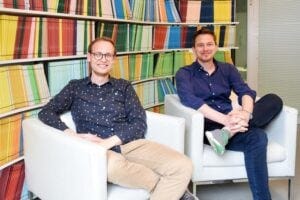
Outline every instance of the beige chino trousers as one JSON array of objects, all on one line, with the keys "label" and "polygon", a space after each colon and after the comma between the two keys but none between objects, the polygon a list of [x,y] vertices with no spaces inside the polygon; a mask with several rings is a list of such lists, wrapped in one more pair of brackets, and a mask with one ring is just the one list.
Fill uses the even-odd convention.
[{"label": "beige chino trousers", "polygon": [[184,155],[164,145],[151,141],[143,139],[140,139],[121,146],[121,154],[113,151],[108,151],[108,181],[115,184],[131,188],[143,188],[150,192],[150,200],[178,200],[183,194],[190,180],[192,172],[192,163],[190,159]]}]

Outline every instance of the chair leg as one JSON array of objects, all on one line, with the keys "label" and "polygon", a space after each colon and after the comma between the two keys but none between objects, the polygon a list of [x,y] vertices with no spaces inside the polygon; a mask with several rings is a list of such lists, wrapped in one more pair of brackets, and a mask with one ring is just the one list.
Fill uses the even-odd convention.
[{"label": "chair leg", "polygon": [[294,200],[294,193],[293,188],[294,190],[293,186],[294,188],[293,182],[293,178],[289,178],[288,181],[288,199],[290,200]]},{"label": "chair leg", "polygon": [[197,184],[193,182],[192,183],[192,191],[193,195],[197,196],[196,195],[196,190]]},{"label": "chair leg", "polygon": [[28,192],[28,199],[30,200],[34,200],[35,198],[33,193],[29,191]]}]

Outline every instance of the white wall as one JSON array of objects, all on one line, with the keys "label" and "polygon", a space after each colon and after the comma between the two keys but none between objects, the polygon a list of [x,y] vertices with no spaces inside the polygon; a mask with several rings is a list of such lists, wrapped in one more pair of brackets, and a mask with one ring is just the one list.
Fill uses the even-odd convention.
[{"label": "white wall", "polygon": [[[281,96],[286,104],[295,107],[300,111],[300,0],[248,0],[248,7],[248,81],[250,85],[257,90],[259,97],[267,93],[276,93]],[[251,15],[255,16],[251,19]]]}]

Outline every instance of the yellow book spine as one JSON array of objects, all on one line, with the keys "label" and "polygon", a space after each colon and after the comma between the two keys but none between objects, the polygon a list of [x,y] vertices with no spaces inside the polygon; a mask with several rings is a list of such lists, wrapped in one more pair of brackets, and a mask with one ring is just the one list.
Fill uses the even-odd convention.
[{"label": "yellow book spine", "polygon": [[2,165],[8,162],[8,148],[9,142],[8,144],[9,138],[9,134],[8,134],[10,130],[9,118],[3,118],[1,119],[0,120],[0,165]]},{"label": "yellow book spine", "polygon": [[20,108],[28,106],[28,101],[26,91],[26,87],[23,73],[22,66],[18,65],[14,66],[10,66],[9,68],[9,72],[10,88],[12,98],[13,106],[14,109]]},{"label": "yellow book spine", "polygon": [[83,0],[83,5],[84,3],[83,7],[83,11],[82,15],[83,15],[87,16],[88,12],[87,13],[88,9],[88,0]]},{"label": "yellow book spine", "polygon": [[122,69],[124,79],[129,80],[129,57],[130,56],[127,55],[123,56],[123,71]]},{"label": "yellow book spine", "polygon": [[5,67],[0,67],[0,83],[1,87],[0,98],[0,113],[4,113],[9,111],[12,110],[12,99],[10,91],[10,82],[9,78],[8,67],[3,66]]},{"label": "yellow book spine", "polygon": [[10,131],[8,134],[10,135],[9,140],[9,149],[8,154],[9,160],[13,160],[19,157],[21,152],[20,146],[21,138],[21,119],[22,117],[20,113],[19,115],[15,115],[11,117],[10,117],[9,121],[10,125]]},{"label": "yellow book spine", "polygon": [[3,44],[6,51],[4,58],[4,60],[9,60],[13,59],[14,53],[15,43],[17,31],[18,20],[18,16],[16,16],[4,15],[7,17],[5,17],[3,22],[4,22],[6,28],[5,29],[6,36],[5,39],[2,44]]},{"label": "yellow book spine", "polygon": [[121,60],[121,56],[118,56],[115,61],[113,65],[111,73],[110,72],[111,76],[112,76],[116,78],[121,78],[120,67],[121,69],[121,62],[120,64]]},{"label": "yellow book spine", "polygon": [[231,20],[231,0],[221,0],[223,1],[217,0],[219,1],[214,1],[214,22],[230,22]]},{"label": "yellow book spine", "polygon": [[136,75],[134,75],[136,79],[136,80],[140,80],[141,79],[141,75],[142,61],[142,54],[136,54],[135,63],[135,67],[136,65],[135,69],[135,73],[134,74]]},{"label": "yellow book spine", "polygon": [[217,45],[219,45],[220,41],[220,26],[215,26],[214,29],[214,33],[215,31]]},{"label": "yellow book spine", "polygon": [[[34,48],[33,52],[34,52],[33,54],[36,59],[38,57],[39,49],[39,38],[40,24],[41,22],[39,21],[41,21],[39,17],[36,17],[35,24],[36,29],[35,27],[34,40]],[[46,41],[46,38],[45,39]]]}]

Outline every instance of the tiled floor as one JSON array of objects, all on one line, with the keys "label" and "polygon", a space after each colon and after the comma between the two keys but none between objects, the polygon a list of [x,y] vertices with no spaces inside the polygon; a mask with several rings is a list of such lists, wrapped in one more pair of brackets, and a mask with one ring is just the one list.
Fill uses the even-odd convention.
[{"label": "tiled floor", "polygon": [[[251,192],[249,188],[248,183],[242,182],[244,183],[232,183],[212,185],[201,185],[197,187],[197,195],[200,200],[252,200]],[[271,180],[270,183],[270,188],[273,200],[288,200],[288,180]],[[296,175],[294,181],[294,200],[300,200],[300,158],[296,158]],[[296,156],[300,156],[300,127],[298,124],[297,152]]]}]

